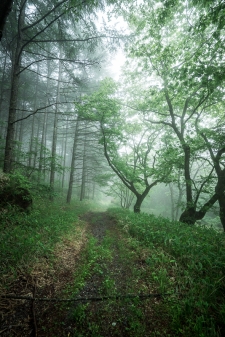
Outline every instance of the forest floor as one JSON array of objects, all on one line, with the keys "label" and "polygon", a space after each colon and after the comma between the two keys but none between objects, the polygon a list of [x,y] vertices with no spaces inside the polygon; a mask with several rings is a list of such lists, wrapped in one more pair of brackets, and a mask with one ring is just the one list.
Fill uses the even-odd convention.
[{"label": "forest floor", "polygon": [[[59,299],[55,301],[48,301],[7,298],[1,300],[0,306],[1,322],[0,333],[1,337],[22,336],[54,337],[75,336],[79,337],[88,336],[96,337],[121,336],[170,336],[167,307],[163,297],[158,295],[153,280],[153,272],[150,263],[146,263],[146,248],[137,247],[126,234],[126,230],[116,226],[116,220],[106,212],[88,212],[80,218],[79,222],[75,224],[75,230],[74,235],[70,235],[57,245],[54,251],[54,260],[44,257],[29,269],[18,271],[17,277],[9,283],[7,291],[3,293],[8,296],[30,297],[50,299]],[[73,301],[59,301],[65,299],[73,299]],[[151,295],[145,298],[146,293]]]}]

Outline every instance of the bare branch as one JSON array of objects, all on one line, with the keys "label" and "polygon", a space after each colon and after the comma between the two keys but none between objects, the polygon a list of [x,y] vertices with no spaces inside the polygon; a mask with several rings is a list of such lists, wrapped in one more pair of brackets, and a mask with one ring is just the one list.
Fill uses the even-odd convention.
[{"label": "bare branch", "polygon": [[[16,123],[23,120],[27,119],[31,116],[37,113],[45,113],[45,111],[41,112],[41,110],[43,110],[49,107],[54,106],[60,104],[67,104],[71,103],[75,104],[76,102],[74,101],[72,102],[55,102],[44,107],[39,108],[32,112],[28,115],[22,118],[16,120],[11,123],[12,124]],[[18,109],[17,110],[23,111],[27,111],[29,110]]]},{"label": "bare branch", "polygon": [[69,62],[78,64],[84,66],[90,66],[95,64],[99,64],[99,62],[95,61],[92,62],[88,61],[82,61],[67,59],[62,59],[54,57],[48,57],[46,58],[42,58],[44,59],[34,61],[29,64],[29,65],[25,67],[19,72],[16,74],[18,75],[23,72],[23,71],[27,69],[32,65],[36,63],[42,62],[48,60],[56,60],[65,62]]},{"label": "bare branch", "polygon": [[192,181],[197,191],[196,197],[194,203],[196,206],[198,201],[198,200],[203,189],[203,188],[208,181],[212,178],[211,176],[214,170],[214,167],[213,167],[208,176],[202,183],[198,191],[196,187],[196,186],[193,180]]},{"label": "bare branch", "polygon": [[162,124],[167,126],[174,127],[171,125],[173,124],[168,122],[162,121],[156,121],[149,119],[144,119],[144,120],[153,124]]},{"label": "bare branch", "polygon": [[35,37],[30,40],[23,40],[26,41],[29,43],[32,42],[38,43],[36,42],[54,42],[52,43],[59,42],[86,42],[94,39],[105,38],[113,38],[114,40],[115,36],[113,36],[101,35],[88,38],[80,39],[60,39],[52,40],[54,39],[38,40],[34,40],[34,39],[37,35]]},{"label": "bare branch", "polygon": [[60,6],[64,3],[65,3],[70,0],[63,0],[57,4],[54,8],[49,11],[38,20],[32,24],[23,28],[22,30],[23,32],[33,27],[42,21],[49,15],[53,12]]}]

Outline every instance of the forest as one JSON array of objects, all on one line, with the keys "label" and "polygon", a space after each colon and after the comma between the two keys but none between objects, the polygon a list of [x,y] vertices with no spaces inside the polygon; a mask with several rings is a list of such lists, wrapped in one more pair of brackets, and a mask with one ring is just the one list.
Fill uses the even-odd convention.
[{"label": "forest", "polygon": [[225,0],[118,0],[13,0],[2,0],[0,4],[0,280],[0,335],[5,336],[153,336],[198,336],[219,337],[225,334],[225,144]]}]

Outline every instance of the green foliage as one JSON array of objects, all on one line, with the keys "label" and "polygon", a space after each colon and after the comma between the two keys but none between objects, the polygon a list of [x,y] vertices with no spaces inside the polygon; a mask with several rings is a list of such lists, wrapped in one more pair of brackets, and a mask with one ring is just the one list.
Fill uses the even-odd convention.
[{"label": "green foliage", "polygon": [[[106,231],[105,237],[101,237],[100,242],[94,237],[90,236],[82,255],[79,260],[79,264],[76,269],[74,277],[74,284],[70,285],[66,290],[67,294],[75,296],[85,293],[85,289],[89,290],[93,288],[95,294],[99,296],[110,296],[142,293],[142,272],[139,267],[135,262],[138,256],[138,251],[134,252],[132,246],[125,243],[121,234],[117,229],[110,226],[110,230]],[[99,336],[111,335],[118,336],[126,335],[130,336],[141,337],[148,333],[149,316],[145,311],[149,305],[148,300],[142,301],[137,297],[116,299],[110,298],[106,301],[100,302],[91,302],[87,305],[76,305],[71,308],[70,325],[75,324],[73,333],[78,336],[80,332],[84,336],[93,336],[95,332]],[[92,224],[95,226],[102,217],[98,215],[92,218]],[[157,310],[160,312],[161,305],[156,305],[151,301],[151,310]],[[108,224],[100,222],[100,227]]]},{"label": "green foliage", "polygon": [[220,332],[224,332],[224,306],[225,270],[225,242],[224,235],[209,228],[193,226],[194,227],[184,225],[178,222],[172,222],[164,218],[145,214],[137,215],[125,210],[117,209],[111,209],[110,214],[117,219],[120,225],[134,242],[149,249],[149,254],[145,261],[152,269],[152,278],[158,285],[159,292],[171,293],[171,296],[167,298],[168,309],[170,314],[174,336],[220,336]]},{"label": "green foliage", "polygon": [[117,86],[115,82],[110,78],[106,78],[100,82],[98,90],[90,95],[86,95],[82,97],[82,102],[78,106],[78,113],[80,118],[87,119],[93,121],[100,121],[104,122],[107,121],[107,118],[112,117],[118,113],[119,103],[118,99],[115,98],[115,93]]},{"label": "green foliage", "polygon": [[196,26],[199,30],[205,30],[210,27],[210,28],[215,30],[213,34],[215,38],[219,39],[220,37],[221,32],[224,27],[224,12],[225,6],[223,1],[218,2],[214,0],[213,1],[201,0],[193,0],[191,1],[195,7],[201,11],[201,14],[195,28],[196,30]]},{"label": "green foliage", "polygon": [[21,171],[17,170],[7,175],[6,174],[6,178],[8,182],[7,185],[10,189],[18,190],[16,189],[21,188],[30,189],[32,185],[31,184],[28,178],[21,173]]},{"label": "green foliage", "polygon": [[0,174],[0,205],[5,212],[9,208],[17,208],[24,211],[29,209],[32,204],[31,185],[28,179],[22,174],[18,171],[16,171],[7,175],[3,173]]},{"label": "green foliage", "polygon": [[78,220],[78,216],[84,212],[89,208],[88,204],[84,204],[79,202],[64,206],[63,202],[59,201],[51,204],[48,200],[42,198],[36,201],[33,209],[29,214],[25,213],[22,214],[14,209],[8,210],[1,210],[0,215],[0,249],[1,253],[0,258],[0,276],[10,271],[16,272],[19,268],[28,268],[36,260],[44,256],[47,258],[51,258],[55,244],[61,240],[64,235],[73,231],[74,229],[74,223]]},{"label": "green foliage", "polygon": [[[169,0],[162,2],[145,2],[130,14],[129,20],[130,26],[134,33],[134,38],[127,49],[129,58],[125,80],[128,87],[128,104],[138,110],[149,130],[156,126],[161,126],[162,131],[158,141],[157,157],[163,158],[155,166],[154,176],[161,180],[162,173],[166,174],[165,184],[171,182],[176,183],[179,190],[181,180],[186,188],[186,214],[182,213],[181,217],[184,222],[191,221],[187,214],[191,208],[195,216],[201,213],[201,217],[213,204],[217,197],[214,193],[217,184],[222,192],[220,175],[215,176],[215,162],[212,154],[217,152],[219,147],[218,134],[222,135],[221,128],[223,124],[220,113],[223,100],[223,91],[225,75],[224,68],[224,45],[221,39],[213,35],[217,31],[215,19],[211,21],[208,14],[215,11],[221,16],[224,8],[214,1],[210,5],[206,0],[201,6],[199,1],[191,1],[187,3],[179,0]],[[206,15],[209,20],[203,30],[197,28],[201,15]],[[208,130],[203,137],[200,131],[208,125]],[[201,13],[203,7],[206,11]],[[206,151],[211,153],[206,156]],[[224,213],[221,208],[220,214]],[[191,222],[195,221],[194,216]]]},{"label": "green foliage", "polygon": [[[130,197],[126,198],[126,191],[130,190],[130,195],[135,195],[136,199],[135,210],[140,211],[141,204],[151,188],[159,182],[167,181],[167,177],[172,168],[164,164],[160,153],[156,151],[156,140],[160,133],[160,129],[156,127],[149,130],[136,117],[134,122],[128,120],[134,116],[124,107],[122,101],[116,94],[116,90],[118,86],[112,79],[107,78],[100,82],[98,90],[91,95],[82,97],[82,101],[78,108],[78,113],[80,118],[87,119],[95,123],[100,129],[101,134],[99,141],[103,148],[104,154],[109,165],[125,187],[125,191],[122,192],[127,200],[130,199],[129,202],[124,201],[124,197],[122,197],[124,207],[129,207],[132,201]],[[121,189],[116,192],[117,196],[120,193]]]}]

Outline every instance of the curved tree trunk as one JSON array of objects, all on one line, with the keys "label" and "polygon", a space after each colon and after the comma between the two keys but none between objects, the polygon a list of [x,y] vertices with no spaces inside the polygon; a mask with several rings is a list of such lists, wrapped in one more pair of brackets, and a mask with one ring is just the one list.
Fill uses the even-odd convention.
[{"label": "curved tree trunk", "polygon": [[218,198],[220,209],[220,210],[219,214],[220,218],[224,231],[225,231],[225,196],[224,194],[222,195]]},{"label": "curved tree trunk", "polygon": [[190,225],[194,225],[197,220],[202,220],[207,212],[214,204],[217,201],[219,197],[218,193],[216,192],[209,200],[209,201],[204,204],[199,211],[196,211],[196,206],[188,209],[185,209],[183,213],[181,215],[179,221]]},{"label": "curved tree trunk", "polygon": [[219,161],[218,159],[217,170],[218,178],[218,182],[215,190],[218,196],[219,208],[220,206],[219,216],[224,230],[225,232],[225,169],[221,169],[219,166]]},{"label": "curved tree trunk", "polygon": [[141,211],[141,207],[142,203],[147,195],[150,189],[151,188],[147,188],[144,192],[145,193],[139,194],[135,193],[136,199],[136,201],[134,207],[134,213],[140,213]]},{"label": "curved tree trunk", "polygon": [[197,219],[196,220],[196,215],[197,213],[195,209],[193,208],[195,207],[188,207],[190,208],[186,208],[181,215],[179,221],[190,225],[194,225]]}]

